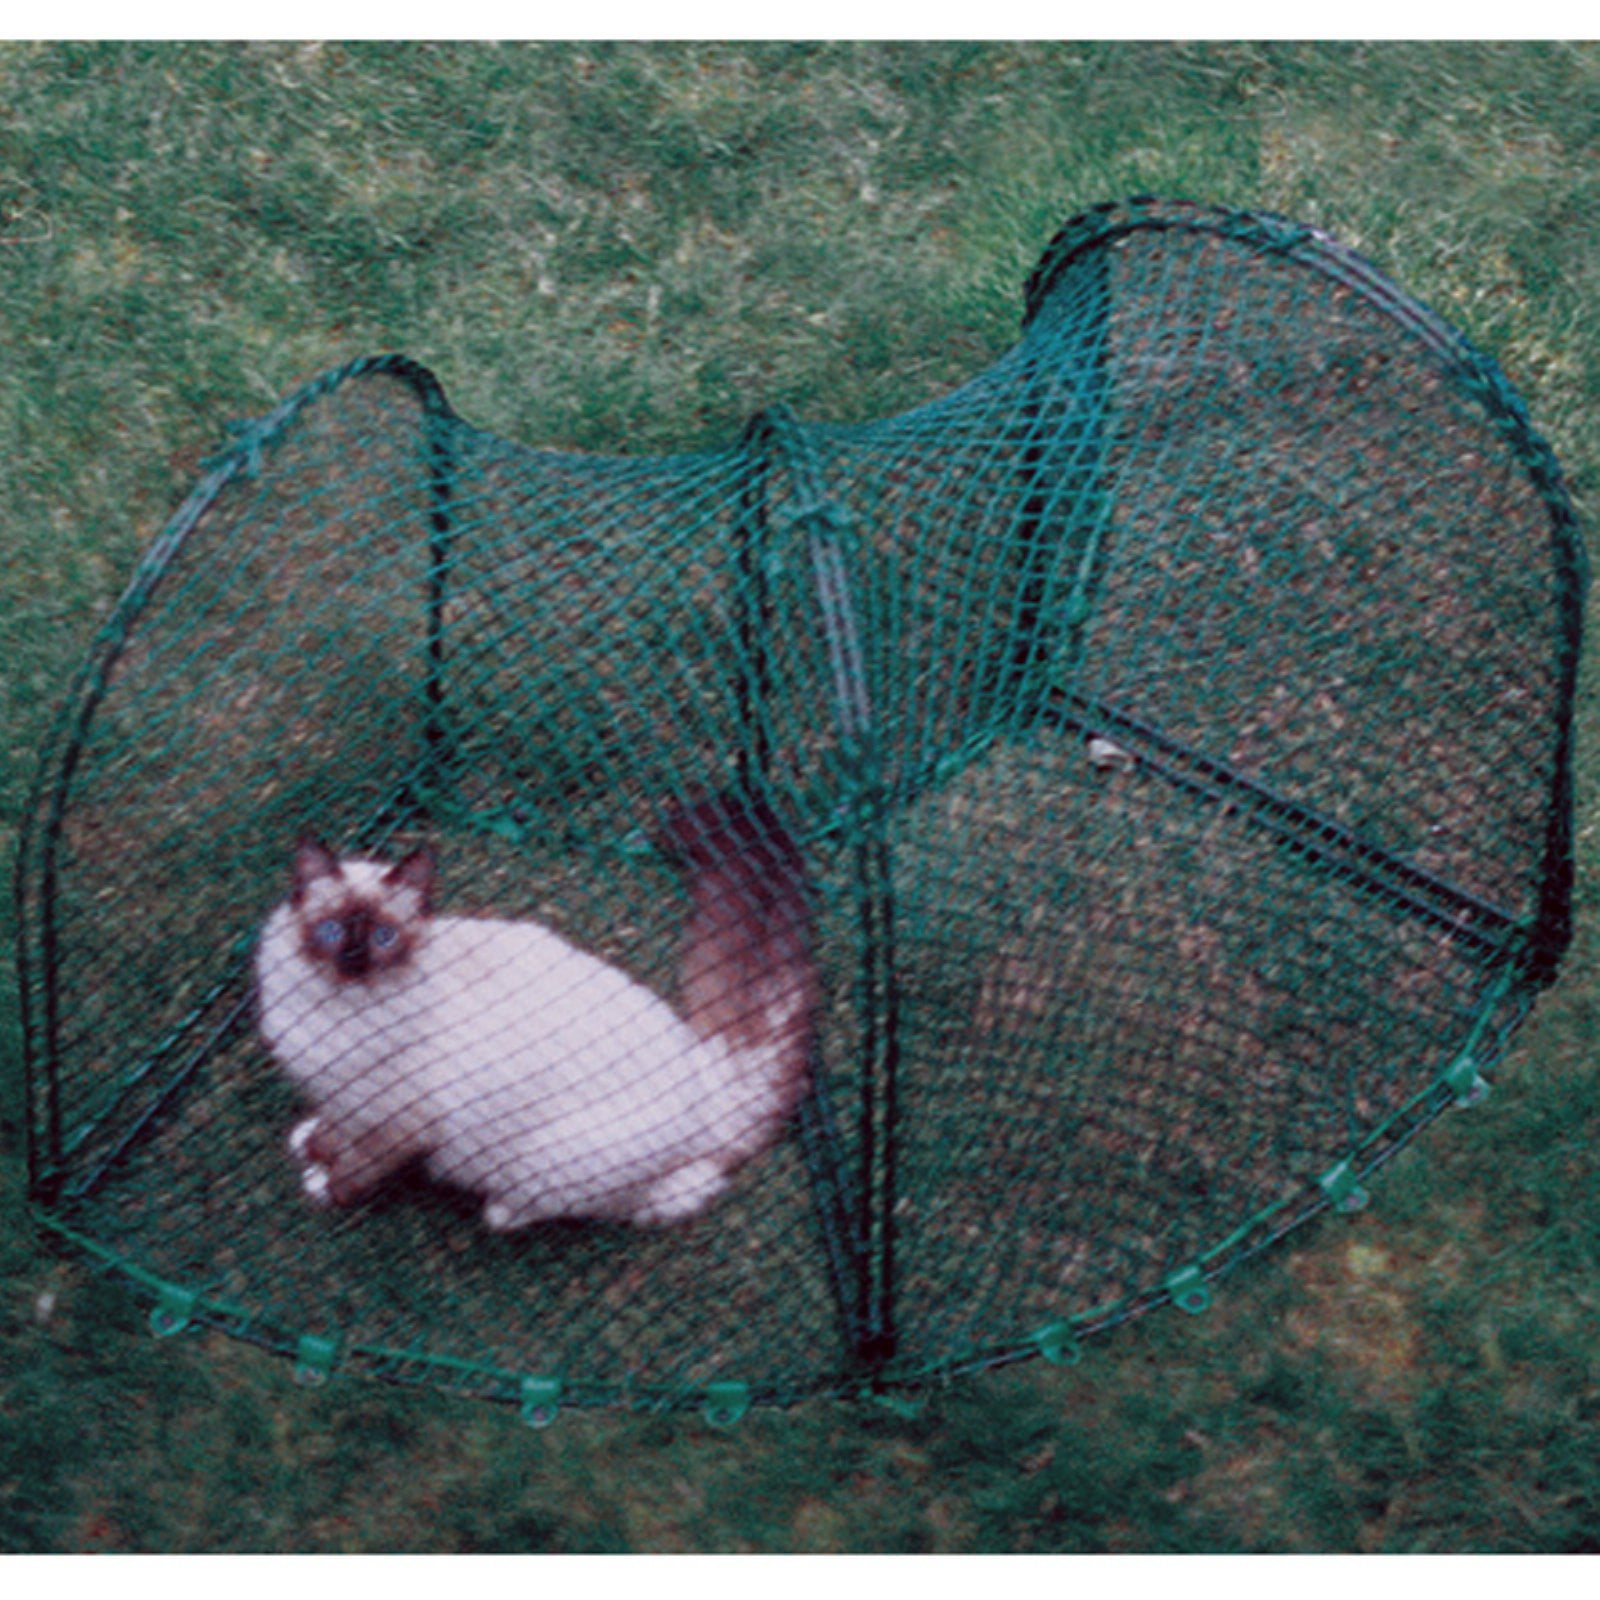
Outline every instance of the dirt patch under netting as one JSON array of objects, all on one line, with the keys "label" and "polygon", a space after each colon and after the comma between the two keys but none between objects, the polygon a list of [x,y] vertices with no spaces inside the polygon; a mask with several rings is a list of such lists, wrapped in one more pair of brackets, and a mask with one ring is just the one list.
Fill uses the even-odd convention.
[{"label": "dirt patch under netting", "polygon": [[1219,1247],[1245,1223],[1315,1203],[1323,1176],[1360,1150],[1369,1158],[1474,1029],[1489,971],[1479,942],[1396,910],[1394,903],[1299,855],[1226,804],[1173,805],[1164,780],[1132,770],[1097,771],[1077,740],[1004,751],[913,811],[898,842],[897,922],[906,1059],[918,1064],[900,1080],[897,1223],[904,1347],[925,1355],[993,1345],[1003,1329],[1018,1340],[1051,1319],[1088,1316],[1161,1290],[1168,1278]]}]

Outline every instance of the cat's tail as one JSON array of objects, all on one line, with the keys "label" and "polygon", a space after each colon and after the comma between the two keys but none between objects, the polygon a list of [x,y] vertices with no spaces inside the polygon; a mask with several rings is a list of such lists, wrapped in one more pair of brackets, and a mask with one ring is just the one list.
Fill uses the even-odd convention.
[{"label": "cat's tail", "polygon": [[657,842],[689,875],[692,900],[680,961],[679,998],[685,1019],[702,1038],[720,1041],[740,1057],[742,1069],[765,1084],[767,1109],[740,1155],[752,1154],[771,1138],[803,1097],[809,1082],[809,1057],[819,992],[812,937],[811,893],[802,852],[789,831],[766,803],[749,795],[717,794],[672,813]]}]

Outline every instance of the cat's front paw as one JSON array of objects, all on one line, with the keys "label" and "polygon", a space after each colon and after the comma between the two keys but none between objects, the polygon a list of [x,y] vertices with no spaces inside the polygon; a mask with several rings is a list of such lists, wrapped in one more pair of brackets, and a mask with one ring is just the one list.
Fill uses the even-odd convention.
[{"label": "cat's front paw", "polygon": [[292,1129],[288,1141],[290,1157],[300,1166],[302,1190],[315,1205],[325,1208],[333,1203],[329,1168],[318,1156],[314,1147],[316,1136],[320,1128],[320,1119],[314,1116],[303,1120]]},{"label": "cat's front paw", "polygon": [[315,1115],[304,1119],[294,1126],[288,1137],[287,1144],[291,1158],[302,1165],[313,1159],[310,1153],[310,1146],[321,1121]]}]

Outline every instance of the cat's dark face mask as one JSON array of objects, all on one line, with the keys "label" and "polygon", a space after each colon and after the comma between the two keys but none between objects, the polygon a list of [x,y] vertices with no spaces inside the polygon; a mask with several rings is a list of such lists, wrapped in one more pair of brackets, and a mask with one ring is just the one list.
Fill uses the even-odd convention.
[{"label": "cat's dark face mask", "polygon": [[367,907],[358,906],[318,921],[311,930],[310,942],[315,955],[331,965],[340,980],[357,981],[366,978],[376,970],[390,966],[404,957],[406,942],[396,925]]}]

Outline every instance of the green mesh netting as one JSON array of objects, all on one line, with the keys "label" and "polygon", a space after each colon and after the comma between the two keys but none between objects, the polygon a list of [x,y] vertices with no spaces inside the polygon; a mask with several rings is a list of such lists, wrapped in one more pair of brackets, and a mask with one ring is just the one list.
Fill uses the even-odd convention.
[{"label": "green mesh netting", "polygon": [[[1327,236],[1277,219],[1144,199],[1088,212],[1062,230],[1028,283],[1023,337],[999,363],[944,399],[870,426],[821,426],[769,411],[725,450],[637,460],[533,451],[462,423],[425,369],[388,356],[329,373],[244,430],[154,545],[90,655],[44,759],[19,862],[32,1192],[39,1217],[144,1289],[160,1330],[212,1324],[294,1354],[309,1375],[339,1366],[521,1402],[538,1419],[567,1404],[742,1406],[918,1382],[1035,1353],[1070,1360],[1083,1338],[1160,1303],[1202,1307],[1214,1276],[1326,1206],[1360,1204],[1363,1179],[1448,1104],[1471,1099],[1568,943],[1571,713],[1585,569],[1556,464],[1493,363]],[[461,1196],[408,1174],[370,1203],[324,1212],[305,1203],[283,1144],[297,1101],[254,1034],[250,952],[303,828],[363,850],[436,840],[447,909],[535,918],[670,996],[687,889],[649,839],[671,804],[720,791],[764,797],[795,824],[810,875],[821,980],[811,1090],[787,1134],[708,1213],[666,1230],[568,1222],[491,1235]]]}]

